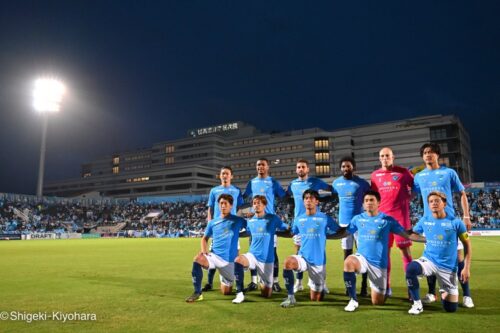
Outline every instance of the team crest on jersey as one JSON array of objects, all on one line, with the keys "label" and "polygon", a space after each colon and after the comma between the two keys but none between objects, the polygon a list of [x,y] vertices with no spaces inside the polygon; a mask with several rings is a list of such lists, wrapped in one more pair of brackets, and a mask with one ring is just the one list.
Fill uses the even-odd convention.
[{"label": "team crest on jersey", "polygon": [[395,181],[397,181],[399,179],[399,175],[392,175],[392,179]]},{"label": "team crest on jersey", "polygon": [[261,193],[264,193],[265,191],[264,187],[263,189],[262,187],[260,190]]},{"label": "team crest on jersey", "polygon": [[434,181],[430,184],[433,186],[437,186],[437,182],[435,181]]},{"label": "team crest on jersey", "polygon": [[258,230],[258,232],[263,232],[264,230],[264,228],[263,227],[259,227]]},{"label": "team crest on jersey", "polygon": [[439,240],[443,240],[444,238],[444,236],[440,234],[438,235],[437,236],[438,241]]},{"label": "team crest on jersey", "polygon": [[310,228],[306,230],[308,231],[306,232],[311,233],[313,233],[317,230],[314,228]]},{"label": "team crest on jersey", "polygon": [[368,232],[372,235],[375,235],[377,233],[376,230],[370,230],[370,232]]}]

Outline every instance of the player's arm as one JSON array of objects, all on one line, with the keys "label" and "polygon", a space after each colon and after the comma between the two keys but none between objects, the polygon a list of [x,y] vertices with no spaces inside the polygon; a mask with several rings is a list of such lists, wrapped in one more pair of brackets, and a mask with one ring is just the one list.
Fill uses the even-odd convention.
[{"label": "player's arm", "polygon": [[213,219],[213,215],[214,211],[212,206],[208,208],[207,211],[207,222],[211,221]]},{"label": "player's arm", "polygon": [[467,282],[470,277],[471,255],[472,254],[471,243],[469,236],[467,232],[462,233],[458,236],[464,247],[465,254],[464,267],[459,278],[463,283]]},{"label": "player's arm", "polygon": [[348,236],[350,233],[347,229],[346,227],[339,227],[339,228],[335,233],[331,234],[327,234],[326,237],[328,239],[340,239]]},{"label": "player's arm", "polygon": [[463,221],[466,227],[467,231],[470,231],[472,227],[470,215],[469,205],[467,197],[465,190],[461,190],[461,196],[460,200],[463,213]]},{"label": "player's arm", "polygon": [[426,242],[426,238],[410,229],[411,230],[404,230],[397,234],[406,239],[413,240],[411,241],[424,243]]},{"label": "player's arm", "polygon": [[209,236],[204,235],[201,240],[201,253],[204,254],[208,254],[208,244]]},{"label": "player's arm", "polygon": [[241,229],[239,232],[239,237],[242,238],[250,237],[250,234],[248,230],[246,229]]}]

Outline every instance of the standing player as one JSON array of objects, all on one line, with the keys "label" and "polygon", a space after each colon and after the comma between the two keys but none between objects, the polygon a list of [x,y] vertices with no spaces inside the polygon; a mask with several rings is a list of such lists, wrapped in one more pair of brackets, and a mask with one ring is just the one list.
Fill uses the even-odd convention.
[{"label": "standing player", "polygon": [[[274,200],[276,196],[281,198],[285,196],[285,192],[282,188],[279,182],[269,175],[269,161],[265,158],[260,158],[256,163],[257,176],[248,182],[246,189],[244,193],[244,197],[250,197],[252,198],[257,195],[262,195],[266,197],[267,203],[265,210],[266,213],[275,214],[274,204]],[[274,241],[275,255],[274,269],[273,274],[274,278],[273,289],[276,292],[280,292],[281,288],[279,284],[279,280],[278,276],[279,272],[279,261],[276,249],[277,238],[275,237]],[[255,270],[251,270],[252,282],[247,287],[247,291],[252,291],[257,289],[257,278]]]},{"label": "standing player", "polygon": [[[330,191],[332,190],[330,186],[319,178],[309,176],[310,169],[309,168],[308,161],[304,159],[299,159],[296,164],[296,173],[298,177],[297,179],[291,181],[287,190],[287,194],[294,198],[294,219],[301,215],[305,214],[306,210],[303,201],[303,195],[304,191],[310,189],[318,191],[321,190]],[[297,272],[297,279],[294,286],[294,293],[303,290],[302,282],[303,276],[303,272]],[[300,248],[300,236],[296,235],[294,238],[294,243],[297,248],[297,254]],[[325,291],[327,290],[325,285]]]},{"label": "standing player", "polygon": [[395,219],[385,214],[378,211],[380,200],[380,193],[373,191],[369,191],[364,194],[363,201],[365,213],[360,214],[353,217],[346,231],[351,234],[358,233],[357,241],[358,245],[357,253],[349,255],[344,262],[344,281],[349,293],[350,300],[344,310],[350,312],[355,311],[358,306],[356,294],[356,274],[367,273],[369,277],[371,289],[371,300],[373,305],[381,305],[385,303],[386,298],[387,276],[387,269],[390,233],[394,233],[406,239],[410,239],[417,241],[424,242],[425,238],[413,234],[409,234]]},{"label": "standing player", "polygon": [[417,315],[423,312],[423,307],[419,293],[419,285],[418,276],[424,275],[429,276],[435,275],[440,285],[441,298],[444,309],[448,312],[455,312],[458,307],[458,290],[456,269],[458,237],[463,244],[466,250],[465,264],[460,273],[460,279],[465,282],[469,279],[470,275],[471,255],[471,245],[465,225],[461,220],[447,214],[445,208],[447,205],[448,199],[444,193],[436,191],[431,191],[425,199],[432,214],[422,217],[412,230],[420,234],[425,233],[427,241],[422,257],[410,263],[407,268],[406,274],[407,284],[413,299],[413,305],[407,313]]},{"label": "standing player", "polygon": [[[415,179],[414,188],[415,192],[420,193],[422,197],[424,205],[424,216],[430,216],[431,212],[429,207],[429,203],[424,199],[433,191],[438,191],[444,193],[447,199],[445,210],[448,217],[452,218],[455,217],[455,210],[453,206],[453,192],[459,192],[461,195],[461,206],[463,214],[463,220],[465,223],[467,230],[471,230],[471,225],[468,202],[465,190],[456,172],[452,169],[439,165],[440,148],[438,144],[434,143],[428,143],[421,146],[420,153],[427,168],[415,175]],[[436,276],[430,276],[427,278],[429,286],[429,292],[422,300],[423,303],[430,303],[435,301],[436,287]],[[463,305],[469,309],[475,307],[470,294],[469,282],[460,280],[464,295],[463,300]],[[458,275],[460,276],[461,272],[464,267],[464,256],[462,243],[458,241]]]},{"label": "standing player", "polygon": [[[208,207],[207,214],[207,222],[211,221],[212,219],[220,217],[220,210],[217,201],[221,194],[228,194],[232,196],[234,204],[231,211],[231,215],[236,215],[239,208],[243,203],[243,198],[240,189],[232,185],[231,182],[233,178],[233,172],[231,166],[223,166],[220,171],[219,177],[222,184],[211,189],[207,206]],[[202,291],[206,292],[212,290],[213,286],[213,281],[216,269],[209,269],[207,280],[207,284],[203,287]]]},{"label": "standing player", "polygon": [[275,215],[265,213],[265,208],[267,204],[266,198],[261,195],[255,195],[252,201],[253,209],[255,213],[253,217],[247,221],[247,232],[253,238],[248,253],[238,256],[235,261],[236,297],[232,302],[236,304],[242,303],[245,299],[243,291],[244,285],[244,270],[249,268],[257,271],[261,284],[261,295],[265,297],[270,297],[272,293],[273,279],[274,251],[274,238],[277,230],[288,230],[288,225],[283,222]]},{"label": "standing player", "polygon": [[[343,175],[332,182],[333,192],[338,194],[339,200],[339,225],[342,227],[347,227],[354,216],[362,213],[363,209],[363,197],[366,192],[370,190],[370,186],[368,182],[354,174],[356,164],[354,159],[350,157],[343,157],[340,162],[340,168]],[[344,252],[344,261],[348,257],[353,254],[354,234],[350,234],[341,240],[341,245]],[[361,296],[367,296],[367,274],[363,273],[362,277]],[[350,294],[346,288],[346,295]]]},{"label": "standing player", "polygon": [[294,271],[299,272],[303,272],[307,270],[309,275],[310,299],[313,301],[320,301],[323,295],[325,259],[326,236],[327,232],[334,232],[338,231],[340,227],[336,224],[332,218],[317,210],[317,206],[319,202],[319,195],[317,191],[313,190],[306,190],[303,194],[303,199],[306,210],[306,213],[297,217],[293,222],[292,233],[301,235],[301,246],[298,254],[287,257],[284,264],[283,275],[288,295],[286,299],[281,303],[282,307],[287,308],[295,306],[296,302],[294,290]]},{"label": "standing player", "polygon": [[[379,153],[379,159],[382,167],[371,174],[371,188],[380,193],[381,199],[379,210],[397,220],[403,228],[407,230],[411,229],[409,202],[411,197],[411,189],[413,186],[413,177],[409,171],[405,168],[394,165],[394,154],[390,148],[384,146]],[[389,239],[388,265],[387,268],[387,295],[391,297],[390,278],[391,265],[390,252],[395,240],[397,247],[401,250],[404,269],[406,272],[406,267],[412,260],[410,248],[412,243],[411,240],[406,239],[398,235],[394,235],[391,233]]]},{"label": "standing player", "polygon": [[[194,289],[194,293],[185,300],[190,303],[203,300],[202,290],[201,289],[203,274],[202,269],[217,268],[219,271],[221,283],[221,292],[225,295],[231,294],[234,277],[234,259],[237,257],[239,233],[241,229],[246,227],[246,220],[240,217],[231,214],[231,210],[233,205],[233,197],[228,194],[221,194],[218,199],[219,207],[221,214],[220,218],[213,219],[208,224],[201,242],[201,250],[194,259],[192,270],[192,278]],[[210,252],[208,250],[208,239],[213,236],[212,248]]]}]

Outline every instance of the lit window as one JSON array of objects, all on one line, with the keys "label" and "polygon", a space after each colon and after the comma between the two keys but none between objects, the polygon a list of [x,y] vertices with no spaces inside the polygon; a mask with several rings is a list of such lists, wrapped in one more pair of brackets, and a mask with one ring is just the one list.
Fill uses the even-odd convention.
[{"label": "lit window", "polygon": [[120,167],[116,166],[112,168],[112,173],[114,174],[118,174],[119,172],[119,168]]},{"label": "lit window", "polygon": [[165,151],[167,154],[172,153],[175,151],[175,147],[172,145],[167,145],[165,149]]},{"label": "lit window", "polygon": [[166,157],[165,160],[165,164],[173,164],[174,162],[174,157],[172,156],[168,157]]},{"label": "lit window", "polygon": [[118,165],[120,161],[120,160],[119,156],[113,157],[113,161],[112,159],[113,165]]}]

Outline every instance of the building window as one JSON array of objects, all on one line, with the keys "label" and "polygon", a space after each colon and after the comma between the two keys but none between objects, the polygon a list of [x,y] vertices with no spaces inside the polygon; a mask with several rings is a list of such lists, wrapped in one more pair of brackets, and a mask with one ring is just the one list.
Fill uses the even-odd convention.
[{"label": "building window", "polygon": [[441,154],[447,153],[449,152],[448,143],[439,143],[439,147],[440,147]]},{"label": "building window", "polygon": [[119,172],[119,166],[116,166],[112,168],[112,173],[114,174],[118,174]]},{"label": "building window", "polygon": [[167,145],[165,149],[165,151],[167,154],[172,153],[175,151],[175,147],[172,145]]},{"label": "building window", "polygon": [[174,162],[174,157],[172,156],[168,157],[166,157],[165,160],[165,164],[173,164]]},{"label": "building window", "polygon": [[120,163],[120,159],[119,156],[115,156],[115,158],[114,156],[112,160],[113,164],[113,165],[117,165]]},{"label": "building window", "polygon": [[315,169],[316,171],[316,175],[326,175],[330,174],[330,166],[328,165],[316,165]]},{"label": "building window", "polygon": [[91,177],[91,173],[89,172],[83,174],[83,178],[86,178]]},{"label": "building window", "polygon": [[447,135],[447,133],[446,128],[434,128],[436,129],[431,129],[430,134],[431,140],[433,140],[446,139]]},{"label": "building window", "polygon": [[315,139],[314,145],[315,149],[329,149],[329,140],[326,138],[322,138],[320,139]]},{"label": "building window", "polygon": [[327,152],[323,152],[319,153],[315,153],[315,158],[316,162],[328,162],[329,160],[329,153]]}]

